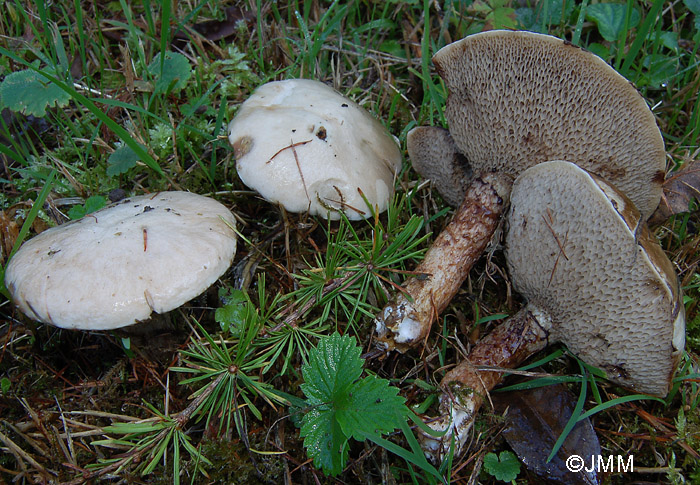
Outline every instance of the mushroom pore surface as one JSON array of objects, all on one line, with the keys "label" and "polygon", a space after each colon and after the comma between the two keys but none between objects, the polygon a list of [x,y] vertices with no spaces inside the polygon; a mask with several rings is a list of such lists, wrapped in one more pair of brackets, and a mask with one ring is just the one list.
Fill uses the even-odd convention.
[{"label": "mushroom pore surface", "polygon": [[438,191],[449,205],[457,207],[461,204],[473,175],[470,165],[464,156],[458,150],[448,130],[434,126],[418,126],[408,131],[406,143],[414,170],[423,177],[431,180]]},{"label": "mushroom pore surface", "polygon": [[30,318],[60,327],[88,330],[99,330],[123,327],[149,318],[152,312],[162,313],[172,310],[198,295],[216,281],[230,266],[236,251],[235,220],[227,208],[213,199],[186,192],[164,192],[153,195],[130,197],[80,219],[45,231],[25,243],[9,262],[5,276],[5,282],[17,306]]},{"label": "mushroom pore surface", "polygon": [[684,314],[677,277],[670,262],[640,220],[640,214],[626,197],[600,179],[572,164],[564,162],[547,162],[527,170],[515,182],[512,190],[506,246],[506,255],[514,288],[526,298],[531,306],[543,311],[551,318],[550,341],[562,341],[576,355],[585,361],[604,370],[610,380],[642,392],[663,396],[667,393],[673,373],[684,346]]},{"label": "mushroom pore surface", "polygon": [[652,113],[634,86],[596,55],[552,36],[527,32],[491,31],[468,36],[443,48],[434,55],[433,61],[449,89],[445,113],[454,142],[470,163],[475,173],[492,170],[516,176],[527,167],[549,160],[568,160],[608,180],[630,197],[646,219],[659,203],[665,167],[665,152],[663,140]]},{"label": "mushroom pore surface", "polygon": [[676,275],[670,262],[643,224],[639,212],[627,197],[599,178],[569,162],[553,161],[542,163],[523,172],[513,184],[506,240],[506,256],[513,286],[529,301],[521,310],[497,326],[473,347],[468,357],[447,372],[440,385],[444,392],[440,398],[440,417],[427,423],[431,428],[446,432],[440,437],[423,433],[421,440],[425,453],[437,460],[445,456],[454,441],[457,454],[466,443],[477,411],[490,391],[502,378],[504,369],[514,368],[535,353],[555,342],[564,342],[573,353],[586,362],[603,370],[609,379],[634,390],[664,397],[673,383],[672,377],[684,346],[684,313]]}]

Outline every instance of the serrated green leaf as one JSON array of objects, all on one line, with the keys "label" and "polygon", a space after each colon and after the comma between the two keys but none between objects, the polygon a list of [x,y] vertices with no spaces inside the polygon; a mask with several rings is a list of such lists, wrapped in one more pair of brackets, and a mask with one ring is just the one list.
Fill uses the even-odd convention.
[{"label": "serrated green leaf", "polygon": [[155,84],[154,89],[156,93],[161,93],[178,92],[184,88],[192,74],[192,68],[187,58],[181,54],[169,51],[166,52],[161,71],[161,53],[157,54],[148,66],[148,71],[155,79]]},{"label": "serrated green leaf", "polygon": [[486,454],[483,461],[483,465],[486,471],[498,480],[506,482],[511,482],[517,477],[520,471],[520,463],[515,454],[509,451],[502,451],[498,456],[494,453],[490,453]]},{"label": "serrated green leaf", "polygon": [[86,215],[101,209],[106,206],[108,200],[104,197],[99,195],[89,197],[90,198],[86,199],[84,205],[80,206],[81,205],[74,206],[68,211],[68,215],[71,220],[76,220],[81,218]]},{"label": "serrated green leaf", "polygon": [[358,440],[364,440],[367,434],[382,434],[390,432],[399,427],[405,416],[405,399],[398,395],[398,388],[390,386],[389,380],[373,377],[364,378],[353,386],[344,405],[337,410],[336,417],[344,433]]},{"label": "serrated green leaf", "polygon": [[108,165],[106,172],[108,176],[116,176],[125,173],[130,169],[134,167],[140,159],[137,153],[128,146],[124,145],[116,149],[109,157],[107,161]]},{"label": "serrated green leaf", "polygon": [[387,380],[371,376],[358,381],[362,371],[361,349],[352,338],[336,334],[321,340],[317,347],[309,352],[309,362],[301,369],[306,382],[300,386],[307,397],[306,404],[309,410],[302,418],[301,434],[309,456],[313,458],[316,466],[331,474],[337,474],[342,470],[347,458],[347,443],[350,437],[361,440],[394,430],[404,422],[407,410],[403,397],[398,396],[398,389],[392,388]]},{"label": "serrated green leaf", "polygon": [[[625,4],[611,3],[600,3],[587,6],[586,17],[596,23],[599,31],[603,38],[610,42],[617,41],[622,34],[624,27],[625,19],[627,12],[627,7]],[[639,23],[641,19],[641,15],[638,10],[633,8],[630,15],[628,29],[636,27]]]},{"label": "serrated green leaf", "polygon": [[304,415],[300,435],[304,440],[304,446],[307,450],[308,456],[314,460],[314,465],[330,475],[336,475],[341,472],[347,460],[348,450],[348,438],[342,430],[337,420],[332,406],[326,405],[318,405]]},{"label": "serrated green leaf", "polygon": [[320,341],[317,347],[309,352],[309,362],[302,370],[305,383],[301,385],[302,390],[307,397],[311,405],[333,402],[343,398],[347,393],[350,386],[361,376],[363,361],[360,357],[361,353],[361,348],[357,346],[353,338],[335,333]]},{"label": "serrated green leaf", "polygon": [[23,70],[9,74],[0,84],[0,96],[7,107],[12,110],[27,115],[33,115],[39,117],[45,116],[47,107],[62,107],[67,105],[70,100],[70,95],[60,88],[33,70]]}]

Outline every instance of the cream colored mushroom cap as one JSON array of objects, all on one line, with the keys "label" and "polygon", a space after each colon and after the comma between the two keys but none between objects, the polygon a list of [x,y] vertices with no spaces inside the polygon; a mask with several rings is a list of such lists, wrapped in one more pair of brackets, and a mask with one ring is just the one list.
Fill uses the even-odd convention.
[{"label": "cream colored mushroom cap", "polygon": [[359,191],[381,212],[385,210],[393,194],[394,179],[401,166],[401,154],[395,140],[377,120],[355,103],[321,82],[301,79],[266,83],[261,86],[243,103],[229,126],[229,140],[234,149],[238,174],[244,183],[257,191],[268,201],[281,204],[291,212],[303,212],[337,219],[340,209],[351,219],[362,219],[370,216],[370,212]]},{"label": "cream colored mushroom cap", "polygon": [[514,288],[528,300],[529,306],[551,318],[550,338],[565,343],[573,353],[588,363],[604,370],[610,380],[641,392],[662,396],[667,395],[675,368],[683,351],[685,334],[684,310],[677,277],[670,262],[641,221],[639,212],[627,197],[610,185],[572,163],[553,161],[540,164],[523,172],[516,180],[512,190],[506,242],[506,256]]},{"label": "cream colored mushroom cap", "polygon": [[456,144],[472,165],[474,172],[495,170],[517,176],[523,169],[548,160],[569,160],[608,180],[630,197],[646,219],[654,211],[660,200],[665,170],[665,150],[663,140],[652,113],[634,86],[596,55],[552,36],[521,31],[495,30],[472,35],[446,46],[435,54],[433,61],[449,89],[445,115]]},{"label": "cream colored mushroom cap", "polygon": [[148,319],[153,311],[163,313],[178,307],[201,293],[215,282],[231,265],[236,250],[235,219],[227,208],[213,199],[191,193],[174,191],[127,198],[80,219],[45,231],[25,243],[8,263],[5,276],[5,283],[19,309],[32,319],[64,328],[88,330],[103,330],[123,327]]}]

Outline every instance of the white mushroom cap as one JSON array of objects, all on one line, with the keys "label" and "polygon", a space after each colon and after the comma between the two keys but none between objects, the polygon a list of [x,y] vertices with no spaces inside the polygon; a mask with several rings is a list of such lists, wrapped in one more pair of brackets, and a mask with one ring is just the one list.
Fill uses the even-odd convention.
[{"label": "white mushroom cap", "polygon": [[255,90],[248,100],[243,103],[229,126],[229,140],[234,149],[239,177],[248,186],[256,190],[268,201],[279,203],[291,212],[303,212],[337,219],[341,209],[351,220],[369,217],[370,211],[363,199],[360,190],[370,204],[381,212],[385,209],[393,194],[394,179],[401,165],[401,155],[395,140],[377,120],[355,103],[321,82],[301,79],[266,83]]},{"label": "white mushroom cap", "polygon": [[163,313],[178,307],[201,293],[211,285],[230,267],[236,250],[235,219],[227,208],[213,199],[186,192],[162,192],[157,194],[131,197],[75,221],[45,231],[25,243],[10,261],[6,269],[5,283],[16,305],[30,318],[64,328],[99,330],[118,328],[148,319],[153,311]]},{"label": "white mushroom cap", "polygon": [[631,83],[594,54],[555,37],[530,32],[495,30],[472,35],[444,47],[435,54],[433,61],[449,90],[445,111],[451,134],[458,148],[471,164],[475,174],[493,170],[515,176],[530,166],[549,160],[568,160],[604,178],[626,193],[647,219],[659,203],[665,171],[665,150],[662,136],[648,105]]},{"label": "white mushroom cap", "polygon": [[534,314],[539,314],[538,321],[550,334],[550,341],[563,341],[576,356],[606,372],[609,379],[642,392],[662,396],[668,393],[673,373],[683,351],[685,335],[684,311],[678,280],[672,265],[641,220],[639,212],[627,197],[603,180],[568,162],[554,161],[540,164],[523,172],[513,185],[506,243],[506,254],[514,288],[527,298],[529,307]]}]

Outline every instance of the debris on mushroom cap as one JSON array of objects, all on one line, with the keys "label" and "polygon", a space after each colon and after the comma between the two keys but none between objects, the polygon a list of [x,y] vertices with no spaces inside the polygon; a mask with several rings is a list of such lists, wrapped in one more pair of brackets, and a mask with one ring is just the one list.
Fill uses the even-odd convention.
[{"label": "debris on mushroom cap", "polygon": [[174,309],[203,292],[229,268],[236,251],[235,219],[227,208],[213,199],[192,193],[175,191],[127,198],[80,219],[45,231],[25,243],[10,261],[6,269],[5,283],[16,305],[30,318],[64,328],[99,330],[118,328],[148,319],[153,311],[163,313]]},{"label": "debris on mushroom cap", "polygon": [[380,211],[384,211],[393,194],[394,178],[401,165],[401,155],[396,141],[377,120],[355,103],[321,82],[301,79],[284,81],[271,82],[259,87],[242,105],[229,126],[229,140],[234,149],[239,177],[246,185],[256,190],[267,200],[281,204],[291,212],[304,212],[337,219],[341,210],[351,219],[369,218],[371,212],[362,196]]},{"label": "debris on mushroom cap", "polygon": [[678,280],[672,265],[641,220],[639,213],[627,197],[599,178],[568,162],[546,162],[523,172],[513,185],[506,243],[506,255],[514,287],[533,305],[551,316],[550,340],[564,341],[571,351],[585,361],[604,370],[610,380],[642,392],[662,396],[667,394],[675,368],[684,348],[685,320]]},{"label": "debris on mushroom cap", "polygon": [[608,180],[630,197],[646,219],[659,204],[665,168],[665,152],[663,140],[652,113],[634,86],[596,55],[555,37],[528,32],[495,30],[472,35],[444,47],[434,55],[433,61],[449,90],[445,113],[452,137],[475,172],[494,170],[516,176],[525,168],[547,160],[569,160]]},{"label": "debris on mushroom cap", "polygon": [[424,178],[432,180],[435,187],[449,205],[454,206],[460,206],[472,177],[472,170],[466,158],[458,150],[448,130],[439,127],[429,126],[419,126],[409,131],[407,135],[407,149],[413,168]]}]

